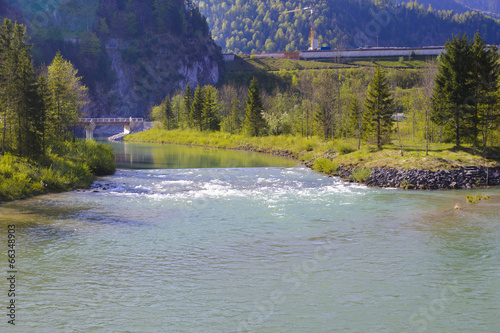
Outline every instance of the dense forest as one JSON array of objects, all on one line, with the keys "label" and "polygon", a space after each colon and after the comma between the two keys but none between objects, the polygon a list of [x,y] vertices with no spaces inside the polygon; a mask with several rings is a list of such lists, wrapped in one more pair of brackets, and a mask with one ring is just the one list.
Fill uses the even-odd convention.
[{"label": "dense forest", "polygon": [[[426,6],[430,5],[434,8],[440,10],[452,10],[458,13],[463,13],[467,11],[472,11],[474,10],[483,12],[486,15],[496,17],[500,17],[500,3],[495,0],[419,0],[419,3],[423,4]],[[399,4],[402,1],[398,1]]]},{"label": "dense forest", "polygon": [[[487,43],[498,43],[500,39],[500,22],[476,12],[454,12],[450,10],[439,11],[416,2],[408,2],[393,6],[393,1],[343,0],[322,0],[311,3],[296,1],[272,1],[252,0],[248,1],[234,0],[221,2],[210,0],[199,0],[198,4],[202,13],[206,16],[214,39],[226,52],[247,53],[305,50],[310,46],[310,30],[312,25],[315,31],[315,37],[319,39],[319,46],[328,46],[334,48],[353,48],[369,46],[418,46],[443,45],[452,34],[462,30],[472,37],[478,30]],[[307,10],[283,14],[279,13],[312,6],[312,10]]]},{"label": "dense forest", "polygon": [[33,44],[33,59],[36,65],[49,64],[58,51],[76,67],[89,90],[90,98],[89,109],[94,116],[114,114],[142,116],[150,104],[159,101],[160,96],[188,80],[208,83],[207,74],[203,77],[196,72],[189,79],[180,68],[188,68],[199,62],[197,66],[209,73],[220,64],[221,58],[220,50],[211,38],[207,23],[197,7],[189,0],[159,0],[149,1],[129,0],[125,1],[111,0],[51,0],[42,2],[35,0],[0,0],[0,15],[15,20],[26,25]]}]

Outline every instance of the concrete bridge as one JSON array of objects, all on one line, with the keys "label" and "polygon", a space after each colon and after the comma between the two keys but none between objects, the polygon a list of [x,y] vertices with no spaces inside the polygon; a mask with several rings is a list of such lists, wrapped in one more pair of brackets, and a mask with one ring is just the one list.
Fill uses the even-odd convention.
[{"label": "concrete bridge", "polygon": [[144,118],[134,118],[130,117],[128,118],[82,118],[78,119],[77,124],[85,127],[86,133],[86,139],[90,140],[93,139],[93,133],[96,126],[101,125],[110,125],[123,126],[125,134],[129,134],[134,129],[137,124],[144,124]]}]

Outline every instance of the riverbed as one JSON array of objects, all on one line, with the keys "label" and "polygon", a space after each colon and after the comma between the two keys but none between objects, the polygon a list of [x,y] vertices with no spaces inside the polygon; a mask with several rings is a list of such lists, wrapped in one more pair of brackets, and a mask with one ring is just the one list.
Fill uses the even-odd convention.
[{"label": "riverbed", "polygon": [[[366,187],[319,174],[289,159],[248,152],[170,145],[115,143],[119,171],[115,175],[100,178],[92,189],[39,197],[0,205],[0,241],[2,245],[0,301],[4,314],[0,323],[1,331],[24,332],[482,332],[496,332],[500,326],[500,190],[407,191]],[[16,326],[8,324],[8,245],[8,225],[15,225]],[[467,203],[465,195],[487,194],[492,198],[473,205]]]}]

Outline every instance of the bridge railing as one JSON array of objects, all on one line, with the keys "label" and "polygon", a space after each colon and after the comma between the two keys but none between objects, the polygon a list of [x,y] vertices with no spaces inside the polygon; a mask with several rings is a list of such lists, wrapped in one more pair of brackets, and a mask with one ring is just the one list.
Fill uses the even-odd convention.
[{"label": "bridge railing", "polygon": [[97,124],[104,124],[123,123],[129,123],[132,121],[135,123],[143,123],[145,119],[141,118],[132,118],[128,117],[130,118],[79,118],[77,122],[83,124],[87,124],[91,122],[92,121]]}]

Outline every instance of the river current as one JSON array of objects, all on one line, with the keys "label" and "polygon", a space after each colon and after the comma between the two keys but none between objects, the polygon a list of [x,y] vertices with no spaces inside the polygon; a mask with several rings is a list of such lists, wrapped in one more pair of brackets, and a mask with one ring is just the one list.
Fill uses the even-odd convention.
[{"label": "river current", "polygon": [[[92,189],[45,196],[0,205],[0,278],[0,332],[390,332],[498,332],[500,325],[500,189],[486,189],[463,191],[407,191],[365,187],[321,175],[290,160],[253,153],[167,145],[115,144],[119,168],[115,175],[100,178]],[[16,246],[16,326],[8,324],[8,228],[15,224]],[[474,205],[467,204],[465,195],[488,194],[492,198]]]}]

